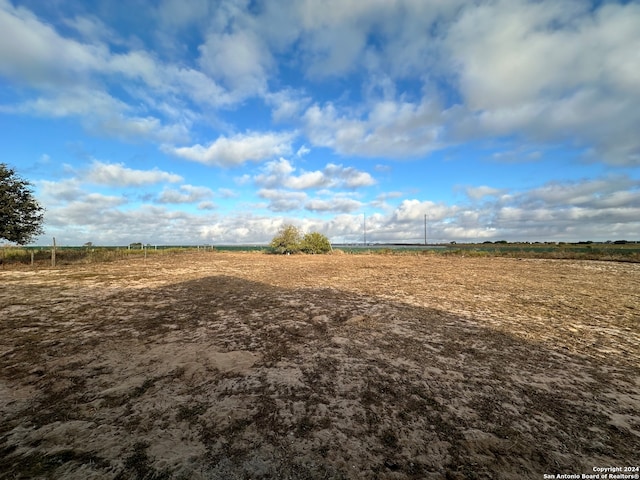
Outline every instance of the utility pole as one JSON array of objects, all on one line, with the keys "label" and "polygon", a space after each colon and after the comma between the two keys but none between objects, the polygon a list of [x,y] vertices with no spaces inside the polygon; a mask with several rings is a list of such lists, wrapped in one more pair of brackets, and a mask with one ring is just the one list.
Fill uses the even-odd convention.
[{"label": "utility pole", "polygon": [[56,267],[56,240],[54,236],[53,238],[53,242],[51,254],[51,265],[52,267]]},{"label": "utility pole", "polygon": [[424,244],[426,247],[427,243],[427,216],[425,213],[424,218]]},{"label": "utility pole", "polygon": [[366,213],[364,213],[363,230],[364,228],[364,246],[366,247],[367,242],[366,237]]}]

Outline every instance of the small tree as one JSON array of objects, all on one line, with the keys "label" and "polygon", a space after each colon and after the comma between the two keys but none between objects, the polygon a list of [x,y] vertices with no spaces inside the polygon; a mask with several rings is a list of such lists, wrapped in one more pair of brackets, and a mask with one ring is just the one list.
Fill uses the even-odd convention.
[{"label": "small tree", "polygon": [[288,224],[281,227],[276,236],[271,241],[270,246],[274,253],[287,254],[298,253],[301,248],[301,234],[298,228],[293,225]]},{"label": "small tree", "polygon": [[19,177],[15,170],[0,162],[0,238],[22,245],[29,243],[34,237],[42,233],[43,209],[33,197],[30,183]]},{"label": "small tree", "polygon": [[329,239],[324,235],[315,231],[310,233],[306,234],[302,240],[301,246],[301,250],[306,253],[315,254],[322,254],[330,252],[332,248]]}]

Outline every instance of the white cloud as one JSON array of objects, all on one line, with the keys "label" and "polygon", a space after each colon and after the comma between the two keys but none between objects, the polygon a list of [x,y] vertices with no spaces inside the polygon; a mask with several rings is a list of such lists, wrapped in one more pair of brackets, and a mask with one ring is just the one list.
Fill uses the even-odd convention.
[{"label": "white cloud", "polygon": [[243,96],[266,92],[266,88],[268,71],[273,63],[269,52],[253,31],[247,30],[242,30],[230,33],[226,32],[219,33],[215,32],[209,34],[204,44],[199,47],[201,55],[199,63],[203,70],[214,78],[218,79],[242,98]]},{"label": "white cloud", "polygon": [[454,205],[450,206],[443,204],[439,204],[429,201],[422,201],[415,199],[409,199],[401,202],[393,214],[393,220],[402,223],[419,221],[423,221],[426,214],[428,221],[441,220],[454,217],[460,211],[460,207]]},{"label": "white cloud", "polygon": [[264,133],[252,133],[240,134],[230,137],[221,136],[206,147],[199,144],[189,147],[172,147],[168,146],[162,147],[166,152],[190,160],[213,166],[231,167],[240,165],[250,161],[254,162],[263,160],[277,156],[291,153],[291,143],[295,135],[289,132],[279,133],[272,132]]},{"label": "white cloud", "polygon": [[[454,0],[443,2],[424,2],[409,0],[377,0],[364,2],[356,0],[334,0],[327,2],[298,2],[289,14],[295,18],[288,20],[287,25],[299,25],[293,40],[291,30],[287,30],[289,41],[299,40],[301,55],[307,75],[315,79],[331,76],[341,76],[362,68],[391,72],[399,77],[421,72],[432,64],[433,52],[432,44],[437,40],[437,29],[429,27],[438,22],[445,22],[457,13],[463,2]],[[277,17],[273,14],[267,18],[277,22]],[[376,39],[375,47],[368,42],[372,38]],[[274,9],[274,13],[282,13]]]},{"label": "white cloud", "polygon": [[182,176],[175,174],[161,171],[157,169],[149,170],[138,170],[125,167],[123,163],[113,164],[105,163],[94,160],[90,168],[83,174],[82,179],[89,182],[97,184],[115,187],[132,187],[167,182],[175,183],[183,180]]},{"label": "white cloud", "polygon": [[304,145],[302,145],[298,150],[296,153],[297,158],[298,157],[302,157],[306,155],[312,151],[307,147]]},{"label": "white cloud", "polygon": [[363,203],[350,198],[340,197],[329,199],[313,199],[308,201],[304,206],[306,210],[317,212],[331,212],[348,213],[359,210],[363,207]]},{"label": "white cloud", "polygon": [[569,2],[509,0],[479,5],[465,9],[447,33],[446,44],[457,70],[461,94],[472,125],[469,130],[484,134],[519,135],[526,139],[541,142],[569,140],[583,147],[592,146],[595,156],[612,164],[639,165],[640,141],[635,133],[640,125],[640,115],[636,106],[640,103],[640,90],[631,86],[640,84],[640,70],[630,66],[639,63],[640,31],[637,20],[640,16],[640,5],[634,2],[623,4],[606,3],[593,10],[588,2]]},{"label": "white cloud", "polygon": [[284,180],[284,186],[296,190],[300,190],[314,188],[323,187],[328,185],[329,180],[321,171],[314,171],[312,172],[305,172],[297,176],[290,176]]},{"label": "white cloud", "polygon": [[577,206],[604,207],[606,203],[610,206],[619,202],[623,197],[627,206],[639,206],[640,196],[640,181],[632,179],[627,176],[620,175],[573,182],[555,182],[549,183],[521,194],[519,200],[528,206],[539,205],[558,205]]},{"label": "white cloud", "polygon": [[59,118],[68,117],[78,117],[86,129],[96,134],[109,136],[126,140],[152,139],[161,142],[175,142],[189,140],[189,135],[186,125],[179,123],[163,123],[159,118],[152,116],[139,117],[134,114],[130,106],[105,92],[92,90],[79,87],[70,91],[61,90],[57,95],[41,97],[23,102],[22,104],[9,106],[0,106],[0,112],[30,114],[39,116]]},{"label": "white cloud", "polygon": [[269,188],[282,187],[297,190],[317,188],[355,188],[371,186],[376,183],[372,176],[366,172],[360,171],[352,167],[346,167],[329,163],[322,171],[318,170],[309,172],[303,171],[298,175],[294,175],[296,168],[287,159],[281,158],[276,161],[267,162],[263,168],[263,173],[255,175],[255,183],[261,186]]},{"label": "white cloud", "polygon": [[341,154],[371,157],[403,157],[424,155],[444,147],[442,131],[443,116],[438,106],[430,101],[424,100],[417,104],[408,102],[381,101],[371,106],[365,119],[356,114],[346,115],[340,114],[333,104],[328,104],[323,107],[314,104],[305,113],[303,119],[306,134],[314,145],[332,148]]},{"label": "white cloud", "polygon": [[[114,53],[106,42],[120,43],[100,21],[90,17],[77,17],[66,21],[67,25],[82,33],[82,40],[65,37],[25,8],[14,8],[8,1],[2,0],[0,4],[0,30],[13,41],[0,43],[0,75],[18,84],[34,89],[33,97],[20,104],[0,106],[0,111],[58,117],[73,116],[80,117],[84,126],[94,133],[128,139],[150,139],[163,143],[188,142],[190,122],[194,115],[184,101],[193,101],[198,105],[217,106],[228,105],[234,101],[226,91],[203,73],[191,68],[161,62],[155,55],[143,50],[131,50]],[[163,116],[170,112],[177,113],[166,122]],[[149,112],[156,107],[163,109],[157,114]],[[131,98],[121,95],[120,88],[124,89]]]},{"label": "white cloud", "polygon": [[240,195],[235,191],[231,189],[225,188],[219,188],[217,191],[218,195],[223,198],[236,198]]},{"label": "white cloud", "polygon": [[5,41],[0,43],[0,74],[15,80],[26,80],[30,85],[43,88],[78,83],[78,77],[84,77],[90,69],[99,68],[107,52],[101,45],[81,44],[73,40],[63,38],[50,26],[42,22],[27,9],[13,6],[7,1],[3,0],[0,4],[0,30],[5,38],[11,38],[10,42]]},{"label": "white cloud", "polygon": [[69,202],[85,195],[85,194],[78,179],[73,178],[60,181],[41,180],[37,184],[40,193],[47,202],[50,202],[55,204],[59,202]]},{"label": "white cloud", "polygon": [[82,39],[90,43],[95,42],[97,43],[105,41],[119,43],[118,37],[115,31],[114,31],[98,18],[94,16],[79,16],[77,15],[71,18],[67,18],[63,19],[64,24],[78,33]]},{"label": "white cloud", "polygon": [[213,197],[214,193],[210,188],[190,185],[182,185],[177,189],[164,188],[158,198],[158,203],[180,204],[201,202],[199,209],[200,208],[212,207],[214,205],[210,202],[202,202]]},{"label": "white cloud", "polygon": [[263,96],[266,103],[272,110],[271,116],[275,122],[297,122],[301,115],[311,102],[311,98],[304,94],[303,92],[294,90],[289,87],[280,91],[267,93]]},{"label": "white cloud", "polygon": [[467,196],[473,200],[479,200],[485,197],[492,196],[496,196],[505,191],[487,186],[478,186],[476,187],[469,187],[465,188],[465,192]]},{"label": "white cloud", "polygon": [[[342,155],[373,157],[419,157],[461,141],[497,135],[522,139],[532,144],[566,142],[589,152],[588,159],[619,165],[640,164],[640,142],[636,134],[640,120],[640,69],[636,68],[640,46],[640,6],[635,2],[605,2],[596,6],[581,1],[552,1],[500,0],[493,2],[417,2],[412,0],[303,2],[272,1],[254,10],[242,2],[223,2],[215,8],[203,0],[184,2],[166,0],[143,14],[151,12],[150,22],[176,35],[177,49],[186,55],[198,40],[200,58],[177,57],[174,64],[163,60],[164,50],[146,50],[141,42],[133,49],[96,15],[73,16],[62,22],[80,36],[67,37],[25,8],[0,1],[0,31],[13,41],[0,45],[0,75],[19,85],[35,89],[37,97],[21,104],[0,106],[1,111],[61,117],[77,115],[91,132],[129,139],[140,138],[168,144],[186,143],[199,122],[221,122],[218,109],[238,106],[249,97],[257,97],[271,108],[272,119],[301,125],[312,146],[327,147]],[[316,82],[332,76],[344,77],[347,87],[342,101],[312,96],[313,83],[304,88],[288,80],[298,68]],[[199,144],[179,150],[184,156],[208,159],[206,146]],[[364,100],[355,107],[348,101],[360,95]]]},{"label": "white cloud", "polygon": [[[373,242],[422,242],[424,237],[424,215],[428,222],[428,240],[437,242],[499,240],[579,240],[640,239],[640,182],[627,176],[611,176],[580,181],[547,184],[531,189],[503,195],[470,199],[469,203],[447,204],[415,199],[403,199],[397,207],[367,214],[367,240]],[[88,193],[83,190],[78,179],[73,178],[58,182],[42,181],[37,183],[39,194],[47,211],[46,220],[47,237],[53,235],[63,244],[80,244],[89,241],[99,244],[126,244],[136,240],[154,244],[235,243],[268,242],[282,223],[295,223],[306,229],[324,232],[334,242],[361,242],[363,238],[363,214],[352,214],[370,207],[343,194],[326,193],[323,198],[311,198],[305,193],[274,189],[261,189],[258,195],[267,201],[266,207],[279,215],[256,215],[240,209],[224,218],[209,212],[217,206],[205,199],[197,205],[200,210],[199,214],[190,214],[163,207],[145,205],[132,208],[125,196]],[[175,193],[192,196],[191,200],[213,193],[197,187],[186,186]],[[301,220],[285,216],[289,212],[304,211],[324,217]],[[403,198],[392,191],[380,198]]]},{"label": "white cloud", "polygon": [[349,188],[355,188],[371,186],[375,184],[376,182],[368,172],[359,171],[353,167],[344,167],[341,165],[331,164],[331,163],[326,166],[324,173],[325,175],[331,178],[340,185]]},{"label": "white cloud", "polygon": [[277,212],[282,212],[293,211],[301,209],[304,203],[307,199],[307,195],[303,192],[292,192],[273,189],[262,189],[258,191],[259,197],[269,200],[268,208],[272,211]]},{"label": "white cloud", "polygon": [[258,191],[259,197],[268,200],[267,208],[274,212],[291,212],[303,210],[318,213],[348,213],[362,208],[363,203],[342,194],[336,194],[330,193],[330,198],[310,198],[305,192],[294,192],[286,190],[265,188]]},{"label": "white cloud", "polygon": [[29,113],[41,116],[59,117],[76,116],[87,116],[94,114],[100,117],[121,114],[129,109],[127,105],[102,91],[92,91],[81,88],[72,93],[63,91],[55,96],[41,97],[27,101],[19,105],[12,107],[4,107],[5,111],[12,110],[17,113]]},{"label": "white cloud", "polygon": [[205,201],[199,203],[197,208],[200,210],[214,210],[218,208],[216,204],[210,201]]},{"label": "white cloud", "polygon": [[157,8],[157,14],[163,26],[173,29],[177,29],[192,28],[194,24],[205,21],[208,17],[212,7],[207,0],[162,0]]},{"label": "white cloud", "polygon": [[61,244],[71,245],[84,243],[90,241],[97,245],[126,245],[132,242],[138,242],[162,245],[179,245],[204,243],[203,230],[216,219],[209,215],[194,215],[170,210],[160,207],[146,206],[133,210],[122,210],[98,203],[94,201],[77,202],[51,212],[47,227],[49,233],[54,234]]}]

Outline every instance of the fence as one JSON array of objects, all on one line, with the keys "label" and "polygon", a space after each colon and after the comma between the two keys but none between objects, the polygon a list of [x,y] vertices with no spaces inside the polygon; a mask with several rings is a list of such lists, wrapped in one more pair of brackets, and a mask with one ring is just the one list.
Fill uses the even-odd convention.
[{"label": "fence", "polygon": [[209,246],[190,246],[186,247],[164,246],[145,246],[134,248],[128,246],[80,247],[59,246],[55,245],[44,247],[22,247],[0,246],[0,263],[2,267],[12,265],[16,266],[20,265],[38,267],[58,266],[79,263],[97,263],[115,261],[130,258],[145,258],[149,256],[195,252],[207,252],[216,251],[215,247]]}]

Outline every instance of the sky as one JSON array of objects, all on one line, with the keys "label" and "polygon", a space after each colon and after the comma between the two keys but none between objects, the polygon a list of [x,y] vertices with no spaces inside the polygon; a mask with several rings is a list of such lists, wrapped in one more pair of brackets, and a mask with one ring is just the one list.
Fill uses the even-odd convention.
[{"label": "sky", "polygon": [[125,245],[135,242],[154,245],[267,244],[283,224],[294,224],[305,232],[318,231],[335,243],[354,243],[367,242],[424,242],[426,221],[428,242],[640,240],[640,1],[538,0],[133,0],[0,0],[0,159],[32,183],[36,198],[45,209],[44,233],[34,243],[66,245]]}]

